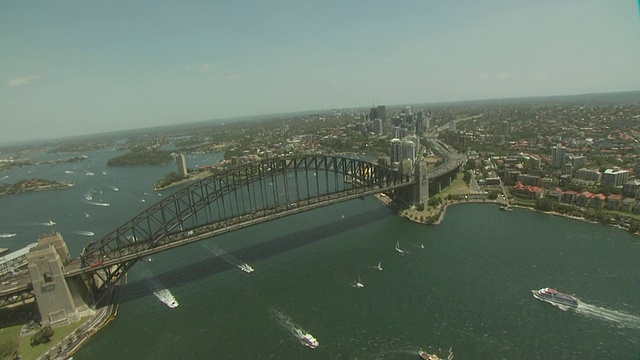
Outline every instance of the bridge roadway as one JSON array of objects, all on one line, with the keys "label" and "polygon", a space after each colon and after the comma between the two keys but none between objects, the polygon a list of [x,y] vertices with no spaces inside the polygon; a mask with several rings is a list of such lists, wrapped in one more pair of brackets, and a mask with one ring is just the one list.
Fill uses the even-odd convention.
[{"label": "bridge roadway", "polygon": [[[140,259],[151,255],[229,232],[298,213],[365,196],[379,193],[380,189],[373,189],[363,193],[356,189],[346,192],[324,195],[315,198],[303,200],[297,203],[268,209],[247,215],[243,215],[220,222],[185,231],[177,232],[166,237],[153,247],[142,250],[135,243],[128,249],[118,249],[119,253],[125,255],[103,261],[99,258],[90,267],[82,267],[80,258],[74,258],[64,268],[65,278],[70,278],[86,273],[90,273],[128,261]],[[446,174],[461,166],[465,158],[440,140],[429,138],[430,141],[439,147],[441,155],[445,158],[445,162],[440,166],[429,171],[428,178],[436,178]],[[11,278],[0,285],[0,299],[14,294],[25,293],[32,289],[31,279],[27,272]],[[404,183],[384,190],[389,190],[414,184],[415,178],[408,183]]]}]

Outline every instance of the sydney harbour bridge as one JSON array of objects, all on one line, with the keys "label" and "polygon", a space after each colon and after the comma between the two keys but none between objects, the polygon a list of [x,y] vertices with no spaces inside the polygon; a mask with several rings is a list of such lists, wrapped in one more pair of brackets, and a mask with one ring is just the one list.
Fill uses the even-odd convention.
[{"label": "sydney harbour bridge", "polygon": [[[413,173],[407,174],[379,164],[352,158],[326,155],[300,155],[272,158],[230,167],[182,189],[154,204],[99,240],[86,245],[79,257],[69,259],[60,265],[62,282],[76,281],[86,284],[90,293],[94,295],[112,287],[140,259],[164,251],[254,225],[325,206],[378,193],[386,193],[397,200],[412,205],[428,198],[430,189],[432,193],[451,183],[465,159],[439,141],[435,147],[445,160],[440,166],[429,169],[418,165]],[[0,286],[0,307],[21,303],[33,297],[39,302],[32,277],[27,273],[11,279],[11,284]]]}]

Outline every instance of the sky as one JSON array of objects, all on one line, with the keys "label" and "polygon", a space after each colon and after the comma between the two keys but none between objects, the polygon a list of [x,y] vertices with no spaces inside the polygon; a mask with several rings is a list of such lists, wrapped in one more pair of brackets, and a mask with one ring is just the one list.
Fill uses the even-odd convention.
[{"label": "sky", "polygon": [[0,143],[59,137],[253,115],[366,106],[640,90],[640,0],[409,0],[401,1],[365,0],[177,1],[171,0],[55,1],[0,1]]}]

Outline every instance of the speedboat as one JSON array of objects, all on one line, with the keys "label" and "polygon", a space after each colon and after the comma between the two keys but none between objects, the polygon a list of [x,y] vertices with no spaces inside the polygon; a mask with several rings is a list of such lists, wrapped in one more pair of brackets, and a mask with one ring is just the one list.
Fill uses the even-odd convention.
[{"label": "speedboat", "polygon": [[52,226],[56,225],[56,223],[50,219],[47,223],[44,224],[47,226]]},{"label": "speedboat", "polygon": [[241,264],[240,267],[241,270],[247,273],[250,273],[254,271],[254,270],[250,265],[246,264]]},{"label": "speedboat", "polygon": [[364,285],[362,281],[360,277],[354,284],[353,287],[356,288],[363,288],[364,286]]},{"label": "speedboat", "polygon": [[399,240],[397,243],[396,241],[395,249],[397,252],[402,254],[403,253],[405,252],[401,249],[400,250],[399,244]]},{"label": "speedboat", "polygon": [[419,357],[424,360],[440,360],[440,359],[437,355],[433,354],[430,354],[424,351],[420,350],[418,353]]},{"label": "speedboat", "polygon": [[574,296],[566,294],[559,292],[555,289],[546,287],[538,290],[532,290],[532,293],[535,298],[553,305],[564,306],[574,308],[578,306],[578,300]]},{"label": "speedboat", "polygon": [[312,349],[318,348],[319,344],[319,343],[317,339],[310,334],[308,333],[303,333],[300,329],[295,330],[297,331],[298,336],[304,345]]},{"label": "speedboat", "polygon": [[375,268],[380,271],[384,270],[383,269],[381,266],[381,262],[379,262]]}]

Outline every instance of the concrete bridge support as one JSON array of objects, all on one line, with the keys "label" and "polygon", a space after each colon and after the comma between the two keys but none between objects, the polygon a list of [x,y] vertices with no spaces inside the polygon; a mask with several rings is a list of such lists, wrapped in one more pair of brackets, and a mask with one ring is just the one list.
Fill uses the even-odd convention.
[{"label": "concrete bridge support", "polygon": [[413,205],[426,204],[429,198],[429,184],[428,171],[426,162],[422,161],[416,161],[415,167],[414,176],[416,182],[414,186],[414,194]]},{"label": "concrete bridge support", "polygon": [[29,273],[34,291],[41,319],[42,325],[65,325],[78,320],[83,316],[94,313],[86,304],[82,298],[88,294],[82,279],[72,279],[67,281],[64,276],[64,266],[70,259],[66,244],[59,233],[44,234],[39,238],[35,247],[31,249],[27,256]]}]

